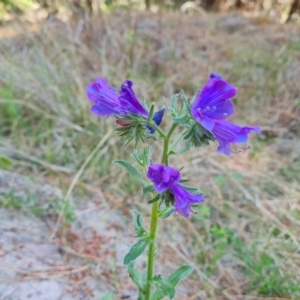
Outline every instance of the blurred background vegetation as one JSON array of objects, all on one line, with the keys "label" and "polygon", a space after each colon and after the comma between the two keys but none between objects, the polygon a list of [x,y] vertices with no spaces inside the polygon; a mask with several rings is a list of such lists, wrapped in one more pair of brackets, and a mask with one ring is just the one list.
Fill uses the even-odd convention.
[{"label": "blurred background vegetation", "polygon": [[299,0],[197,0],[193,1],[179,0],[166,0],[164,1],[158,0],[87,0],[0,0],[0,18],[10,18],[12,13],[17,14],[21,14],[29,10],[45,9],[49,15],[54,15],[60,12],[68,11],[76,15],[88,13],[89,14],[95,14],[99,13],[99,10],[112,10],[118,7],[144,8],[149,9],[154,6],[158,9],[169,9],[173,10],[180,9],[184,11],[198,10],[219,11],[241,10],[249,12],[253,12],[262,14],[266,16],[271,16],[279,18],[284,22],[291,20],[293,16],[297,11],[299,12]]},{"label": "blurred background vegetation", "polygon": [[[144,95],[148,103],[155,101],[157,110],[176,93],[183,90],[191,97],[205,84],[210,72],[218,73],[240,90],[235,100],[236,114],[232,120],[242,124],[262,126],[262,133],[251,137],[252,148],[229,158],[216,152],[216,143],[207,148],[193,150],[170,160],[174,167],[183,168],[182,175],[203,190],[206,201],[189,220],[173,216],[160,223],[163,242],[157,266],[163,272],[172,270],[185,262],[195,264],[195,273],[181,285],[177,299],[209,300],[282,299],[300,299],[300,90],[300,46],[299,1],[223,0],[191,2],[170,0],[166,1],[65,1],[1,0],[0,51],[0,214],[0,227],[7,221],[6,232],[10,231],[11,221],[34,216],[49,227],[39,234],[62,248],[76,266],[87,265],[89,269],[82,273],[82,281],[98,280],[95,286],[102,291],[111,290],[120,299],[130,287],[122,265],[122,245],[131,244],[133,235],[129,210],[135,208],[143,212],[148,223],[149,206],[137,183],[110,162],[115,159],[126,159],[133,149],[132,145],[124,149],[113,132],[114,120],[97,118],[90,113],[90,104],[85,95],[85,86],[96,77],[103,76],[117,89],[126,77],[132,80],[138,97]],[[74,278],[66,277],[83,299],[93,299]],[[115,245],[109,244],[106,234],[114,231]],[[20,231],[14,231],[17,236],[30,227],[19,223]],[[165,130],[170,125],[166,116],[161,125]],[[13,211],[16,217],[2,220]],[[2,252],[5,243],[1,242]]]}]

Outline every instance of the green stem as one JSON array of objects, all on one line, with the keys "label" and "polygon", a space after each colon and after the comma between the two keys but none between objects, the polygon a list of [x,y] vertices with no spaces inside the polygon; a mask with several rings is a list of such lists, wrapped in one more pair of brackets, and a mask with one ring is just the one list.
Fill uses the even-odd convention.
[{"label": "green stem", "polygon": [[[149,247],[148,260],[147,281],[146,289],[145,294],[145,300],[150,300],[151,292],[151,280],[153,276],[153,272],[155,255],[155,245],[156,233],[158,217],[158,209],[159,205],[157,204],[160,202],[155,202],[152,206],[151,218],[150,233],[150,237],[152,241],[152,242]],[[174,131],[178,125],[179,124],[173,124],[170,130],[164,140],[164,144],[162,157],[161,162],[163,164],[168,165],[168,148],[170,139]]]},{"label": "green stem", "polygon": [[164,132],[158,127],[160,126],[157,126],[154,122],[150,121],[145,124],[147,124],[155,129],[155,131],[157,131],[162,138],[166,138],[166,136]]},{"label": "green stem", "polygon": [[164,145],[162,158],[161,163],[167,165],[168,165],[168,158],[169,146],[169,142],[172,135],[178,125],[179,124],[173,124],[164,141]]},{"label": "green stem", "polygon": [[146,300],[150,300],[151,292],[151,280],[153,276],[153,270],[155,254],[155,241],[157,224],[158,216],[158,202],[155,202],[152,206],[151,218],[150,233],[150,237],[152,240],[152,242],[149,247],[148,260],[147,280],[146,291]]},{"label": "green stem", "polygon": [[183,131],[181,134],[180,133],[176,139],[169,148],[169,151],[173,151],[174,149],[182,139],[182,138],[185,134],[187,132]]}]

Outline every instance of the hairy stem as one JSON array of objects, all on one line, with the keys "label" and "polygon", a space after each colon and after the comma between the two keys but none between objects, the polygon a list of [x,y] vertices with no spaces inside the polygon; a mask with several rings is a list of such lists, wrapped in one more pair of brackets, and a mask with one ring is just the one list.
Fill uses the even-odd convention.
[{"label": "hairy stem", "polygon": [[182,138],[185,134],[187,132],[183,131],[181,134],[180,133],[176,139],[169,148],[169,151],[173,151],[178,144],[182,139]]},{"label": "hairy stem", "polygon": [[166,138],[166,136],[164,132],[159,128],[160,127],[156,125],[153,121],[150,121],[146,123],[148,125],[154,128],[162,138]]},{"label": "hairy stem", "polygon": [[161,163],[167,165],[168,165],[168,159],[169,145],[170,139],[174,131],[178,125],[179,124],[173,124],[164,141],[163,155],[162,156]]},{"label": "hairy stem", "polygon": [[[145,294],[145,298],[146,300],[150,300],[151,294],[151,280],[153,276],[153,272],[155,255],[155,245],[156,233],[158,217],[158,203],[160,202],[155,202],[152,206],[151,218],[150,233],[150,237],[152,241],[152,242],[149,247],[148,260],[147,281],[146,289]],[[162,157],[161,162],[163,164],[168,165],[168,150],[170,139],[174,131],[178,125],[177,124],[173,124],[170,130],[164,140],[164,144]]]},{"label": "hairy stem", "polygon": [[149,300],[151,295],[151,280],[153,276],[153,270],[155,255],[155,241],[157,224],[158,216],[158,202],[155,202],[152,206],[151,218],[150,233],[150,237],[152,240],[152,242],[149,247],[148,260],[147,280],[146,293],[146,300]]}]

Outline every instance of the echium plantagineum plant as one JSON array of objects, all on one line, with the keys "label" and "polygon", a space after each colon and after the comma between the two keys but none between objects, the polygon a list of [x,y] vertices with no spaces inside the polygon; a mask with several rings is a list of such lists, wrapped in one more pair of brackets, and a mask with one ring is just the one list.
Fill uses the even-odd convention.
[{"label": "echium plantagineum plant", "polygon": [[[113,162],[123,168],[142,184],[142,197],[150,199],[147,203],[152,204],[150,229],[147,229],[139,212],[132,210],[133,224],[137,241],[130,249],[124,259],[124,264],[127,268],[131,278],[138,288],[139,293],[138,300],[158,300],[168,296],[171,300],[175,295],[175,288],[178,283],[189,275],[194,268],[190,265],[183,266],[166,278],[154,274],[154,262],[157,251],[156,247],[158,218],[165,219],[173,214],[187,218],[194,212],[193,207],[204,202],[204,196],[198,188],[189,187],[185,185],[186,180],[182,179],[179,170],[168,165],[168,158],[172,155],[179,155],[193,147],[203,147],[214,141],[218,142],[218,152],[228,155],[241,151],[241,144],[247,143],[248,137],[251,132],[260,133],[260,127],[240,126],[226,120],[234,114],[234,106],[231,100],[237,93],[237,89],[216,74],[211,74],[205,86],[192,99],[188,99],[183,92],[173,97],[170,105],[165,103],[165,107],[155,112],[153,103],[149,109],[145,100],[141,103],[136,96],[133,90],[133,83],[128,80],[124,81],[119,91],[111,87],[105,78],[98,78],[86,87],[87,98],[92,102],[91,112],[100,117],[114,117],[116,121],[116,132],[124,146],[133,141],[136,149],[131,156],[135,163],[134,165],[124,160],[117,160]],[[148,262],[145,272],[139,272],[134,265],[136,259],[146,250],[148,254]],[[160,162],[153,162],[152,155],[156,148],[156,143],[163,143],[163,149]],[[164,114],[168,114],[171,124],[167,132],[163,131],[160,127]],[[184,142],[184,148],[177,149],[180,142]],[[152,140],[153,146],[147,146]],[[140,148],[136,147],[141,144],[145,144]],[[176,134],[176,138],[172,137]]]}]

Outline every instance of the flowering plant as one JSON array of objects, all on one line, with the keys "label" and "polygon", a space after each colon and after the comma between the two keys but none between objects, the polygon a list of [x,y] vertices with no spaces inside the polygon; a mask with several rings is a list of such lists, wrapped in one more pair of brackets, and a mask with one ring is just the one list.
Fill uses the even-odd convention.
[{"label": "flowering plant", "polygon": [[[204,88],[196,94],[193,99],[188,99],[183,92],[173,97],[170,105],[165,104],[163,108],[154,113],[154,104],[149,108],[145,100],[141,103],[136,96],[133,90],[133,83],[128,80],[124,81],[119,92],[110,86],[105,78],[98,78],[86,87],[87,98],[92,102],[91,112],[100,117],[114,116],[117,124],[116,131],[122,143],[127,144],[134,140],[136,149],[132,155],[137,167],[124,160],[117,160],[113,162],[123,168],[142,185],[143,196],[151,199],[147,202],[152,205],[150,230],[147,229],[140,213],[134,210],[132,211],[133,223],[137,241],[130,249],[124,259],[124,264],[127,268],[131,278],[138,288],[139,293],[138,300],[159,300],[167,296],[172,300],[175,295],[175,286],[192,272],[193,266],[189,265],[183,266],[165,279],[158,275],[154,275],[154,262],[156,251],[156,235],[158,219],[165,219],[174,213],[188,218],[193,211],[193,206],[204,202],[204,197],[200,189],[184,186],[178,169],[168,166],[168,157],[189,150],[191,146],[198,147],[207,146],[210,142],[217,141],[219,145],[217,150],[226,155],[245,149],[238,144],[247,142],[250,132],[260,133],[260,127],[242,126],[227,121],[228,118],[234,114],[234,106],[231,100],[237,93],[237,89],[224,80],[219,75],[211,74]],[[148,248],[148,262],[146,272],[142,273],[135,268],[134,264],[136,259]],[[152,155],[158,142],[163,142],[162,158],[160,163],[152,163]],[[170,116],[172,124],[167,134],[159,127],[161,123],[165,112]],[[140,142],[144,143],[151,139],[154,145],[137,148]],[[176,129],[182,127],[181,131],[171,145],[172,138]],[[186,145],[181,149],[177,149],[178,144],[183,141]]]}]

